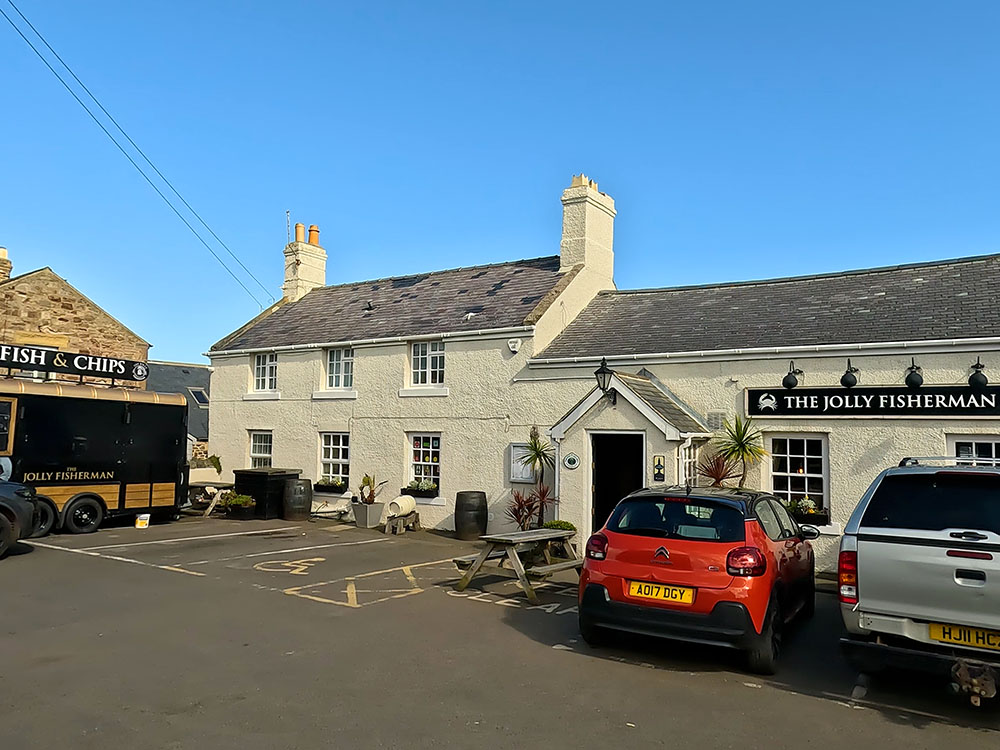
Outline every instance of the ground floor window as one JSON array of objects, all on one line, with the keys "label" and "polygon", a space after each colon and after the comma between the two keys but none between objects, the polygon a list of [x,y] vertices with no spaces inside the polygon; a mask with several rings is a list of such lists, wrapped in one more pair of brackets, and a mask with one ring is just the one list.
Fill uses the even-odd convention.
[{"label": "ground floor window", "polygon": [[951,452],[958,459],[960,464],[965,465],[1000,466],[1000,436],[951,436],[949,440]]},{"label": "ground floor window", "polygon": [[321,478],[326,481],[349,484],[349,433],[321,433],[321,457],[322,467]]},{"label": "ground floor window", "polygon": [[789,509],[807,512],[811,509],[822,511],[828,509],[827,477],[828,473],[828,453],[826,436],[819,434],[795,434],[791,435],[772,435],[767,438],[770,463],[771,490]]},{"label": "ground floor window", "polygon": [[681,448],[680,453],[680,484],[685,485],[697,486],[698,482],[698,475],[697,468],[699,445],[691,444]]},{"label": "ground floor window", "polygon": [[272,452],[273,446],[272,433],[269,431],[252,431],[250,434],[250,458],[251,468],[268,468],[272,466]]},{"label": "ground floor window", "polygon": [[441,439],[440,434],[414,434],[410,435],[411,453],[412,480],[416,482],[428,481],[440,487],[440,457]]}]

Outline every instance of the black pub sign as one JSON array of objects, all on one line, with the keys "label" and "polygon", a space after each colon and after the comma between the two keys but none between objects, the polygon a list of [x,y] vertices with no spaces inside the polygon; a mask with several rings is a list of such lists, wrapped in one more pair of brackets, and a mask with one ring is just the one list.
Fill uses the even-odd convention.
[{"label": "black pub sign", "polygon": [[145,381],[150,373],[147,363],[118,358],[45,349],[36,347],[6,344],[0,344],[0,367],[32,371],[53,372],[82,376],[138,381]]},{"label": "black pub sign", "polygon": [[900,386],[837,388],[799,388],[745,389],[745,407],[747,416],[776,419],[821,418],[974,419],[1000,419],[1000,386],[988,386],[982,389],[974,389],[966,385],[943,385],[939,386],[923,386],[917,389]]}]

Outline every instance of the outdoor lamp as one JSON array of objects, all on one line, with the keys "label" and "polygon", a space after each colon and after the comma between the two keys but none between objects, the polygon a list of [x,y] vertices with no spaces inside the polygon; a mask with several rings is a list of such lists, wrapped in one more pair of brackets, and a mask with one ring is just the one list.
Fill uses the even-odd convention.
[{"label": "outdoor lamp", "polygon": [[981,362],[978,356],[975,364],[971,366],[974,371],[968,378],[969,385],[976,390],[980,390],[985,389],[988,384],[988,379],[982,371],[986,367]]},{"label": "outdoor lamp", "polygon": [[918,389],[924,382],[921,373],[921,368],[915,364],[915,358],[911,358],[911,365],[907,369],[907,374],[904,381],[906,386],[912,389]]},{"label": "outdoor lamp", "polygon": [[610,387],[611,379],[615,372],[607,366],[606,358],[602,357],[600,366],[594,373],[598,386],[603,393],[611,398],[612,404],[616,404],[616,391]]},{"label": "outdoor lamp", "polygon": [[849,358],[847,361],[847,368],[840,380],[841,385],[846,388],[851,388],[858,384],[858,380],[856,375],[859,371],[859,368],[853,367]]},{"label": "outdoor lamp", "polygon": [[794,361],[790,361],[790,364],[788,374],[782,379],[782,386],[787,389],[794,389],[798,384],[798,376],[803,374],[803,370],[795,368]]}]

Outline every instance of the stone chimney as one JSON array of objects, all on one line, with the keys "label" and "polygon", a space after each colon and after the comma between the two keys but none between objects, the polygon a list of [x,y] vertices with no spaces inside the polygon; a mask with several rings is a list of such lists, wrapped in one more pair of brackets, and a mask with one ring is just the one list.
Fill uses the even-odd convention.
[{"label": "stone chimney", "polygon": [[616,212],[613,198],[599,191],[597,183],[583,174],[573,176],[570,186],[562,194],[563,213],[562,236],[560,250],[560,271],[566,271],[579,264],[583,264],[586,269],[613,281],[613,231]]},{"label": "stone chimney", "polygon": [[295,224],[295,239],[284,248],[285,266],[285,280],[282,287],[284,299],[291,302],[299,300],[312,290],[326,285],[325,270],[327,256],[325,251],[319,244],[319,228],[315,225],[309,226],[307,242],[305,236],[306,232],[304,224],[299,223]]},{"label": "stone chimney", "polygon": [[12,264],[8,257],[8,253],[6,248],[0,246],[0,282],[8,280],[10,278],[12,269]]}]

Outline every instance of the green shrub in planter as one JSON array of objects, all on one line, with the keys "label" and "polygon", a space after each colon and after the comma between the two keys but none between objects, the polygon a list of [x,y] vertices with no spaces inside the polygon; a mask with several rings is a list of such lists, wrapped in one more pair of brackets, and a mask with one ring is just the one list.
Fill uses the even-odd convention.
[{"label": "green shrub in planter", "polygon": [[238,494],[230,492],[225,495],[220,499],[219,504],[225,507],[250,507],[255,506],[255,501],[251,496]]},{"label": "green shrub in planter", "polygon": [[543,523],[541,528],[572,531],[577,531],[575,525],[568,521],[562,520],[553,520]]},{"label": "green shrub in planter", "polygon": [[328,492],[340,494],[346,492],[348,489],[348,485],[346,482],[339,480],[322,479],[314,484],[314,491]]}]

